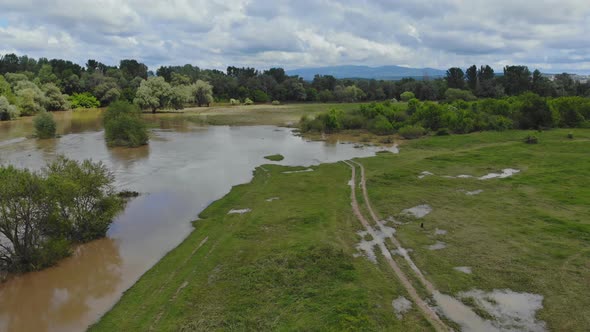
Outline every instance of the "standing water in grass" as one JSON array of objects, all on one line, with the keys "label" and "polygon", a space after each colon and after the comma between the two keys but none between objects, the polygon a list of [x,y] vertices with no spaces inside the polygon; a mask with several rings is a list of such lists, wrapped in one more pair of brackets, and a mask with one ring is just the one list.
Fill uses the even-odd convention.
[{"label": "standing water in grass", "polygon": [[199,127],[178,119],[174,121],[165,116],[150,118],[158,129],[152,130],[150,144],[133,149],[107,147],[98,112],[94,116],[68,113],[56,114],[58,132],[63,137],[41,140],[26,138],[32,126],[27,119],[2,124],[0,136],[0,163],[38,170],[60,154],[75,160],[89,159],[102,161],[115,173],[117,189],[126,189],[140,192],[141,196],[132,200],[110,228],[107,238],[79,246],[71,257],[65,259],[56,266],[40,271],[14,277],[0,285],[0,331],[80,331],[95,321],[115,303],[124,291],[167,252],[180,243],[192,229],[191,223],[205,207],[228,192],[232,186],[250,181],[254,167],[270,162],[263,157],[280,152],[285,158],[278,163],[285,165],[298,165],[307,167],[317,164],[373,155],[378,148],[356,148],[348,144],[329,144],[322,142],[309,142],[293,135],[290,129],[267,126],[237,127]]}]

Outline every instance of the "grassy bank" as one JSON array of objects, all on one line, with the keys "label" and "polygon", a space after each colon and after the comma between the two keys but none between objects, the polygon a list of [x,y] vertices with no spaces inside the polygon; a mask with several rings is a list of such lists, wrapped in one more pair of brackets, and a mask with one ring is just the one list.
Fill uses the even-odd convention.
[{"label": "grassy bank", "polygon": [[[374,264],[362,257],[354,257],[361,227],[351,212],[349,190],[350,169],[343,163],[320,165],[313,172],[285,174],[282,166],[266,166],[257,169],[252,183],[235,187],[229,194],[206,209],[189,237],[142,277],[92,330],[99,331],[122,330],[317,330],[426,330],[432,329],[415,307],[400,320],[394,314],[391,301],[401,295],[409,297],[384,262]],[[476,288],[482,290],[507,289],[544,295],[543,308],[536,315],[552,330],[584,331],[590,329],[589,273],[590,267],[590,136],[590,130],[571,130],[575,138],[567,139],[568,129],[534,133],[540,139],[536,145],[523,144],[522,139],[529,132],[518,131],[477,133],[466,135],[432,137],[405,142],[400,155],[386,154],[359,160],[366,167],[368,192],[374,208],[381,217],[397,216],[401,210],[421,204],[429,204],[434,210],[423,219],[424,229],[415,220],[397,228],[397,236],[404,246],[413,249],[411,256],[437,288],[447,294]],[[442,177],[464,174],[479,176],[505,168],[515,168],[522,171],[510,178],[484,180]],[[445,242],[446,248],[434,251],[427,248],[437,241]],[[453,270],[459,266],[472,267],[472,275]],[[245,214],[227,214],[231,209],[252,209]],[[418,178],[421,171],[429,171],[436,175]],[[478,195],[468,196],[466,191],[484,190]],[[436,228],[447,231],[446,235],[435,235]]]}]

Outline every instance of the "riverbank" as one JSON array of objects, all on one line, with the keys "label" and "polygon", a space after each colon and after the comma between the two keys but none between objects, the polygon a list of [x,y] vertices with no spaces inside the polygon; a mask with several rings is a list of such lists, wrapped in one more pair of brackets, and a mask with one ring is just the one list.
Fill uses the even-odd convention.
[{"label": "riverbank", "polygon": [[[554,130],[535,134],[540,140],[535,146],[523,143],[524,131],[490,132],[440,137],[431,137],[405,142],[400,155],[385,153],[359,160],[366,170],[368,196],[378,216],[395,227],[396,236],[428,281],[444,294],[459,297],[483,318],[497,325],[510,323],[510,317],[496,296],[498,291],[511,299],[533,298],[518,309],[530,316],[532,326],[555,330],[583,331],[590,328],[587,272],[590,268],[590,186],[590,130]],[[374,263],[367,259],[362,244],[373,239],[356,234],[362,229],[350,207],[350,168],[342,162],[310,168],[292,169],[270,164],[257,168],[252,182],[234,187],[228,195],[208,207],[201,215],[189,237],[144,275],[91,330],[131,330],[292,329],[325,330],[361,329],[372,330],[426,330],[432,328],[415,305],[407,307],[403,300],[411,298],[380,255]],[[401,255],[393,255],[394,260],[411,276],[412,272]],[[424,217],[418,220],[401,212],[406,209]],[[428,298],[427,290],[417,287],[422,297]],[[462,326],[456,322],[446,321],[452,327]],[[571,131],[574,139],[566,138]]]}]

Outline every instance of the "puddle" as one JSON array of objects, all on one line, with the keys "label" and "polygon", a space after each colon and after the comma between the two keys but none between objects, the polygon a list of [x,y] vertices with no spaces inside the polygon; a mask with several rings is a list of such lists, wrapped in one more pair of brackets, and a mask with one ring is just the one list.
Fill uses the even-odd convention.
[{"label": "puddle", "polygon": [[420,179],[421,179],[427,176],[433,176],[434,174],[430,172],[426,171],[423,171],[423,173],[422,171],[418,177]]},{"label": "puddle", "polygon": [[401,320],[403,318],[403,314],[404,314],[410,310],[412,306],[412,304],[409,300],[402,296],[401,296],[396,299],[392,301],[392,305],[396,314],[397,318]]},{"label": "puddle", "polygon": [[436,228],[434,234],[437,235],[446,235],[447,233],[447,231],[445,230]]},{"label": "puddle", "polygon": [[480,180],[484,180],[496,178],[506,178],[511,176],[520,172],[520,170],[508,168],[502,170],[502,173],[490,173],[488,174],[478,178]]},{"label": "puddle", "polygon": [[467,191],[465,194],[469,196],[472,196],[481,194],[484,191],[482,190],[477,190],[473,191]]},{"label": "puddle", "polygon": [[428,249],[431,250],[440,250],[446,248],[446,243],[439,241],[438,240],[435,244],[428,246]]},{"label": "puddle", "polygon": [[415,207],[403,210],[400,214],[406,215],[410,215],[414,217],[419,219],[424,217],[432,212],[432,210],[431,206],[424,204],[423,205],[419,205]]},{"label": "puddle", "polygon": [[294,171],[287,171],[281,172],[284,174],[291,174],[298,173],[313,172],[314,170],[315,169],[307,168],[309,169]]},{"label": "puddle", "polygon": [[243,214],[251,212],[251,209],[247,208],[245,209],[233,209],[228,212],[228,216],[230,214]]},{"label": "puddle", "polygon": [[266,202],[270,202],[281,199],[278,197],[272,197],[267,199],[266,198]]},{"label": "puddle", "polygon": [[472,274],[472,268],[470,267],[465,266],[462,266],[458,267],[454,267],[453,269],[457,271],[462,272],[466,274]]},{"label": "puddle", "polygon": [[466,292],[462,292],[457,295],[461,298],[470,298],[474,300],[477,305],[486,311],[495,318],[494,325],[499,329],[503,331],[527,331],[534,332],[546,330],[545,322],[536,319],[535,315],[538,310],[542,309],[543,296],[529,293],[519,293],[506,289],[504,290],[494,290],[491,292],[486,292],[479,290],[473,290]]},{"label": "puddle", "polygon": [[413,252],[413,249],[407,248],[401,248],[399,249],[390,250],[392,254],[401,256],[403,257],[407,255],[412,252]]},{"label": "puddle", "polygon": [[[393,237],[396,231],[394,228],[385,225],[385,221],[379,221],[378,224],[379,227],[374,229],[370,234],[368,231],[359,231],[357,234],[361,237],[361,241],[357,245],[356,247],[359,252],[372,262],[377,264],[377,260],[375,252],[375,247],[380,247],[385,244],[385,239]],[[367,235],[370,235],[371,240],[366,240]]]}]

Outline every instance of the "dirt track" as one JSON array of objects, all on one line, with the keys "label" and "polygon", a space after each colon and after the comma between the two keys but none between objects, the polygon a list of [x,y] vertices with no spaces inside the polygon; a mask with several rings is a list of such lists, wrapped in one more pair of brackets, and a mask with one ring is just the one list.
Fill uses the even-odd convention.
[{"label": "dirt track", "polygon": [[[379,249],[389,265],[400,280],[412,300],[422,312],[427,320],[430,322],[437,331],[448,331],[450,330],[444,323],[437,314],[418,294],[415,288],[402,270],[392,257],[390,252],[383,241],[379,245]],[[369,202],[365,182],[364,169],[362,165],[352,161],[343,161],[352,169],[352,174],[350,183],[351,187],[351,205],[354,213],[357,218],[373,238],[377,238],[376,232],[367,220],[362,214],[359,207],[356,195],[356,171],[355,164],[361,167],[361,186],[365,202],[373,221],[378,224],[378,220]],[[400,249],[401,245],[392,235],[390,238],[397,248]]]}]

